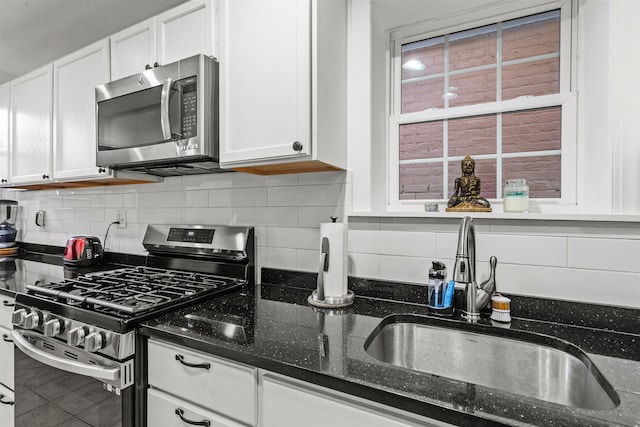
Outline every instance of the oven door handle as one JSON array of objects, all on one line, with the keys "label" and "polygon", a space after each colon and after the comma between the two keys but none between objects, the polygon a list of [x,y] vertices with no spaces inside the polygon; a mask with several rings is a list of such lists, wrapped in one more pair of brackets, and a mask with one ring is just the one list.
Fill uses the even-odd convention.
[{"label": "oven door handle", "polygon": [[28,356],[44,364],[76,374],[93,377],[97,379],[108,381],[117,381],[120,377],[120,367],[109,368],[86,364],[67,359],[64,359],[41,350],[29,343],[27,339],[19,332],[14,329],[11,333],[15,344],[20,350]]}]

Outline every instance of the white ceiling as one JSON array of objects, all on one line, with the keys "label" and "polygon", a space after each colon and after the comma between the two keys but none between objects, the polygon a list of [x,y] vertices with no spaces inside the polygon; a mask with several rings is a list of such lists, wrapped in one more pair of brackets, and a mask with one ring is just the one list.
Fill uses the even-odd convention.
[{"label": "white ceiling", "polygon": [[182,3],[187,0],[0,0],[0,84],[38,68],[54,60],[127,27]]}]

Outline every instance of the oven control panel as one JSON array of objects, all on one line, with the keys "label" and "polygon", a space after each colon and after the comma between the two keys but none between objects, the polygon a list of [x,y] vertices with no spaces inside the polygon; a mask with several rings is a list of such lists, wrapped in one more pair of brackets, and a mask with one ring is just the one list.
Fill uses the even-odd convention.
[{"label": "oven control panel", "polygon": [[135,331],[122,334],[111,331],[51,313],[45,310],[41,310],[34,307],[17,307],[13,313],[12,322],[16,328],[33,331],[45,337],[61,340],[71,346],[81,348],[90,353],[98,353],[119,359],[124,359],[133,355],[135,350]]}]

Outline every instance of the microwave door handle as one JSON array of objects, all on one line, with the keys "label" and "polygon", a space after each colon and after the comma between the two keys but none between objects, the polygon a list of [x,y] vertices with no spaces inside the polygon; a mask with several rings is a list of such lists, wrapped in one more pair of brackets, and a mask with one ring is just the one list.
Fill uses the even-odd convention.
[{"label": "microwave door handle", "polygon": [[171,89],[172,82],[172,78],[166,78],[164,82],[162,87],[161,98],[161,125],[163,136],[165,140],[169,140],[172,138],[171,131],[170,123],[169,106],[169,97]]},{"label": "microwave door handle", "polygon": [[44,364],[63,370],[85,376],[90,376],[101,380],[112,381],[117,381],[120,377],[120,368],[112,368],[102,367],[98,365],[90,365],[68,359],[64,359],[41,350],[31,344],[24,338],[20,332],[13,330],[11,333],[15,345],[26,355]]}]

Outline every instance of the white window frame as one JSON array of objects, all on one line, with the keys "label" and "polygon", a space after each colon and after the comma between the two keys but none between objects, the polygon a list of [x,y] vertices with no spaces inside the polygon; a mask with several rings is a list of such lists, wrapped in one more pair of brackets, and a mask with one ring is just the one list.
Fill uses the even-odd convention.
[{"label": "white window frame", "polygon": [[[399,128],[405,124],[440,120],[559,106],[562,112],[561,147],[561,199],[530,199],[530,211],[556,211],[559,206],[575,206],[577,202],[577,139],[578,131],[576,81],[577,47],[577,2],[570,0],[555,0],[533,7],[516,9],[518,1],[510,11],[497,15],[491,11],[472,11],[467,14],[404,27],[388,33],[390,42],[389,51],[388,135],[387,152],[387,211],[414,212],[423,210],[426,200],[399,200]],[[472,105],[453,107],[401,114],[401,48],[404,44],[535,14],[560,9],[560,59],[560,92],[554,94]],[[497,199],[490,199],[494,211],[502,211],[502,178],[498,164]],[[446,203],[450,195],[445,194],[446,199],[432,200],[427,202]],[[448,181],[445,167],[444,184]],[[483,155],[475,155],[474,159],[482,159]],[[455,157],[449,160],[459,160]]]}]

